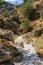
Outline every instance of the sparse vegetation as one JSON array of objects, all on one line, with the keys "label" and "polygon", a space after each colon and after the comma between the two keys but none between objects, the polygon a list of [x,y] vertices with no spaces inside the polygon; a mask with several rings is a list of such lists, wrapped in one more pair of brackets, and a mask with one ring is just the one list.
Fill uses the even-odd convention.
[{"label": "sparse vegetation", "polygon": [[18,21],[19,17],[18,17],[17,13],[13,13],[12,16],[12,20],[14,21]]},{"label": "sparse vegetation", "polygon": [[38,38],[35,43],[34,45],[36,49],[37,53],[40,57],[43,57],[43,39],[39,38]]},{"label": "sparse vegetation", "polygon": [[10,12],[8,11],[3,11],[2,14],[4,17],[9,17],[10,16]]},{"label": "sparse vegetation", "polygon": [[31,2],[27,1],[22,5],[21,6],[20,8],[22,9],[20,9],[22,13],[23,15],[24,13],[24,16],[29,18],[30,12],[32,12],[33,8],[33,5],[32,7]]},{"label": "sparse vegetation", "polygon": [[21,24],[21,28],[23,32],[27,32],[28,31],[29,23],[30,21],[28,19],[24,19]]},{"label": "sparse vegetation", "polygon": [[[1,28],[0,33],[0,49],[2,52],[5,51],[4,53],[8,54],[10,58],[10,55],[12,59],[9,60],[13,63],[13,59],[15,62],[18,62],[22,60],[22,56],[24,59],[25,54],[24,56],[25,53],[25,51],[27,55],[28,50],[29,52],[30,53],[33,55],[33,51],[36,50],[32,47],[34,46],[36,48],[37,54],[37,55],[40,55],[38,56],[43,57],[43,8],[41,7],[42,5],[41,6],[39,2],[42,0],[34,0],[34,3],[33,0],[29,1],[31,0],[23,0],[24,2],[20,5],[18,6],[17,4],[19,3],[15,2],[16,5],[15,6],[11,6],[13,5],[11,4],[8,2],[7,2],[0,0],[0,30]],[[3,62],[7,62],[5,61],[7,60],[4,61],[4,56],[6,55],[3,56],[2,54],[3,58],[2,57]],[[20,47],[24,48],[19,50],[19,48],[18,47],[22,48]],[[36,43],[34,44],[32,45],[32,43]],[[30,45],[29,47],[28,45],[29,43]],[[21,35],[20,36],[20,37],[17,36]],[[19,52],[22,51],[23,50],[23,52]],[[36,55],[36,54],[34,55],[35,57]],[[32,63],[34,63],[33,60]],[[27,53],[26,50],[26,49],[27,49]],[[24,53],[23,55],[21,54]],[[27,42],[27,46],[26,45]],[[28,49],[27,48],[28,47]]]},{"label": "sparse vegetation", "polygon": [[40,12],[40,16],[43,20],[43,9],[41,9]]},{"label": "sparse vegetation", "polygon": [[24,47],[23,44],[23,42],[22,42],[18,44],[22,47]]},{"label": "sparse vegetation", "polygon": [[3,5],[5,1],[4,0],[0,0],[0,8],[4,6]]}]

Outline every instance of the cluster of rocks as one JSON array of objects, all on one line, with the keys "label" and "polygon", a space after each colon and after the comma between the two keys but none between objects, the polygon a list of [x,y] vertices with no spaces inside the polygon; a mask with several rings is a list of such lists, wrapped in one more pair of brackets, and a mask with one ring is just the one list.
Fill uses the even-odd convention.
[{"label": "cluster of rocks", "polygon": [[18,34],[19,25],[15,22],[11,20],[6,19],[8,20],[7,21],[3,20],[4,19],[0,17],[0,28],[4,29],[4,30],[8,29],[6,30],[11,30],[16,34]]},{"label": "cluster of rocks", "polygon": [[[14,65],[14,63],[13,62],[19,62],[22,61],[23,56],[22,53],[17,49],[17,47],[15,46],[15,44],[14,44],[14,32],[15,34],[19,34],[18,29],[19,29],[19,23],[17,18],[17,14],[14,6],[14,7],[10,4],[10,6],[8,5],[9,3],[6,2],[5,4],[6,4],[6,6],[4,6],[4,8],[3,7],[0,9],[0,65]],[[2,13],[7,12],[5,15],[8,13],[10,13],[10,16],[9,17],[5,17],[5,16],[4,17]],[[8,12],[7,11],[8,11]],[[15,14],[15,15],[14,15]],[[12,17],[13,16],[13,17]]]},{"label": "cluster of rocks", "polygon": [[[15,45],[12,45],[12,43],[14,44],[14,40],[13,36],[14,34],[9,30],[0,30],[0,65],[14,65],[13,62],[18,62],[22,61],[23,56],[21,52],[15,47]],[[10,41],[12,41],[12,42],[10,45]]]},{"label": "cluster of rocks", "polygon": [[0,64],[3,65],[7,65],[11,64],[12,65],[11,63],[16,62],[20,62],[22,59],[22,55],[17,48],[12,46],[8,43],[7,42],[5,43],[1,43],[0,46]]},{"label": "cluster of rocks", "polygon": [[34,36],[40,37],[43,33],[43,28],[39,28],[41,29],[37,29],[35,32],[35,35]]},{"label": "cluster of rocks", "polygon": [[13,35],[14,35],[12,31],[8,30],[1,30],[0,28],[0,38],[2,39],[6,39],[6,40],[14,42]]},{"label": "cluster of rocks", "polygon": [[[6,30],[12,30],[15,34],[19,34],[18,29],[19,31],[19,17],[16,10],[16,6],[14,6],[11,4],[7,2],[4,2],[4,6],[0,8],[0,28],[4,29],[4,30],[8,29]],[[7,16],[6,17],[6,15],[7,15]]]},{"label": "cluster of rocks", "polygon": [[33,22],[30,23],[30,25],[32,28],[32,29],[29,35],[30,35],[37,38],[37,37],[41,37],[42,34],[43,36],[43,20],[39,19],[40,20],[37,20]]}]

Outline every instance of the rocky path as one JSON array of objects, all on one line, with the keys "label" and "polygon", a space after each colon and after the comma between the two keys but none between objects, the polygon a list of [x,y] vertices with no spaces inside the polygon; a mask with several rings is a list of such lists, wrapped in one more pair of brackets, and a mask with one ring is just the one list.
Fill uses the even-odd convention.
[{"label": "rocky path", "polygon": [[34,47],[32,45],[35,41],[28,44],[26,42],[23,38],[23,36],[19,36],[15,41],[16,44],[22,42],[23,42],[23,44],[24,48],[18,48],[22,53],[23,54],[23,58],[22,62],[16,63],[13,64],[18,65],[41,65],[42,62],[43,64],[43,60],[41,60],[38,56],[37,54],[36,56],[36,51]]}]

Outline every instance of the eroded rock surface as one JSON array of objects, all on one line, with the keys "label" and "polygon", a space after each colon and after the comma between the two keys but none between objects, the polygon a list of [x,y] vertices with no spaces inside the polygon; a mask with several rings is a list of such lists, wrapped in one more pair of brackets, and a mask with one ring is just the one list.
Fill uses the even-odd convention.
[{"label": "eroded rock surface", "polygon": [[0,38],[2,39],[6,39],[6,40],[14,42],[14,40],[13,35],[14,35],[12,31],[8,30],[1,30],[0,28]]},{"label": "eroded rock surface", "polygon": [[22,57],[23,57],[22,53],[15,47],[11,45],[7,42],[3,42],[5,43],[0,43],[0,64],[3,65],[8,65],[6,64],[11,65],[13,65],[13,62],[18,62],[22,61]]},{"label": "eroded rock surface", "polygon": [[15,20],[14,22],[11,18],[11,20],[8,18],[4,18],[0,17],[0,28],[6,30],[7,29],[8,30],[12,30],[16,35],[18,33],[19,25]]}]

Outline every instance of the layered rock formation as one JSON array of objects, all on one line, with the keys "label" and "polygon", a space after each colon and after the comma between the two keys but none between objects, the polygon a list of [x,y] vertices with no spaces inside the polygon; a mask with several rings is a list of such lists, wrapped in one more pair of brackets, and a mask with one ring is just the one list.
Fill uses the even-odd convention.
[{"label": "layered rock formation", "polygon": [[6,64],[4,65],[8,64],[7,65],[11,64],[12,65],[14,61],[15,62],[19,62],[22,61],[22,55],[16,47],[11,46],[8,42],[3,42],[5,43],[1,43],[0,46],[0,64],[2,65]]},{"label": "layered rock formation", "polygon": [[12,30],[16,35],[18,31],[18,26],[19,26],[16,22],[12,21],[8,20],[10,21],[4,21],[1,17],[0,19],[0,28],[4,29],[5,31],[5,29],[10,30]]},{"label": "layered rock formation", "polygon": [[14,65],[13,62],[18,62],[22,61],[22,57],[23,57],[22,53],[18,50],[14,44],[14,40],[13,36],[14,34],[9,30],[0,30],[0,65],[10,65],[8,64],[13,65]]}]

